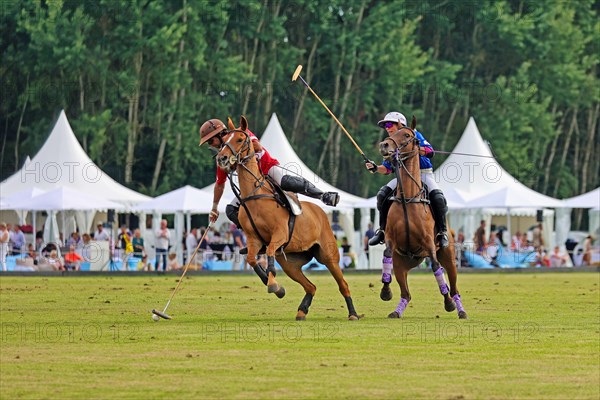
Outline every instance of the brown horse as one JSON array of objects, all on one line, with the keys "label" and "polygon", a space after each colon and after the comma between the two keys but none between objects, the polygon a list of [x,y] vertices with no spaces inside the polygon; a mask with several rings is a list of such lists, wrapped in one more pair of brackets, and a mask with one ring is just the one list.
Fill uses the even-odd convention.
[{"label": "brown horse", "polygon": [[339,267],[339,253],[336,240],[324,211],[316,205],[308,202],[301,202],[302,214],[295,216],[295,225],[291,230],[288,222],[292,217],[290,213],[277,199],[274,185],[261,174],[247,130],[248,124],[246,118],[242,116],[239,129],[229,121],[230,132],[224,137],[224,143],[217,155],[217,161],[220,168],[229,173],[236,170],[238,175],[240,208],[239,221],[247,237],[247,260],[254,268],[257,264],[256,257],[262,246],[266,245],[266,253],[268,261],[267,273],[268,279],[266,283],[269,293],[281,294],[285,292],[275,279],[276,271],[274,263],[275,257],[288,277],[300,284],[306,293],[298,309],[296,320],[305,320],[317,287],[303,274],[301,267],[310,261],[313,257],[326,266],[338,284],[340,292],[345,298],[349,313],[348,319],[355,320],[359,318],[355,310],[348,286]]},{"label": "brown horse", "polygon": [[[393,263],[394,274],[401,290],[401,299],[395,310],[387,316],[394,319],[401,317],[411,298],[407,281],[407,275],[409,270],[419,265],[426,256],[431,259],[433,272],[443,296],[446,311],[450,312],[457,309],[459,318],[467,318],[456,286],[457,276],[454,242],[451,234],[449,246],[442,249],[437,247],[434,240],[435,224],[423,184],[421,180],[419,160],[419,140],[415,135],[416,120],[413,116],[411,128],[404,126],[381,142],[379,148],[381,155],[389,160],[394,167],[398,183],[388,215],[385,239],[384,263]],[[444,269],[442,265],[446,268],[450,285],[449,289],[444,278]]]}]

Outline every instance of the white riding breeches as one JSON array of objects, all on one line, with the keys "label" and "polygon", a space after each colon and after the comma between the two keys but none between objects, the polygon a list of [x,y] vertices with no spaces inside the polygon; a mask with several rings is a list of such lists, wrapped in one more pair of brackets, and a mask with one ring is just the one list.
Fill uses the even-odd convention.
[{"label": "white riding breeches", "polygon": [[[268,176],[272,178],[277,184],[281,185],[282,178],[285,174],[284,169],[279,166],[280,165],[276,165],[272,167],[271,167],[269,171],[268,172]],[[236,198],[234,198],[230,204],[236,207],[239,207],[239,200],[236,196]]]},{"label": "white riding breeches", "polygon": [[[427,187],[429,194],[433,190],[439,189],[439,187],[435,181],[434,175],[432,169],[422,169],[421,172],[421,180]],[[397,180],[398,179],[394,178],[386,185],[395,191],[397,184]]]}]

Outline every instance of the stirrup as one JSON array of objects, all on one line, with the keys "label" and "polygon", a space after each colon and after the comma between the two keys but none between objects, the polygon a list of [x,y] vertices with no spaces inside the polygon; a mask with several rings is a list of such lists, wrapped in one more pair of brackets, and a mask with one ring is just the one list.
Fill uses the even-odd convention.
[{"label": "stirrup", "polygon": [[436,237],[441,248],[445,248],[449,246],[448,236],[446,231],[440,231],[437,235]]},{"label": "stirrup", "polygon": [[[248,248],[246,247],[239,249],[239,253],[240,255],[244,255],[248,254]],[[263,245],[260,250],[259,249],[258,255],[266,254],[266,246]]]},{"label": "stirrup", "polygon": [[369,246],[379,245],[384,243],[385,235],[385,231],[382,229],[378,229],[374,236],[368,241]]},{"label": "stirrup", "polygon": [[324,192],[321,198],[322,202],[326,205],[335,207],[339,203],[340,197],[338,193],[336,192]]}]

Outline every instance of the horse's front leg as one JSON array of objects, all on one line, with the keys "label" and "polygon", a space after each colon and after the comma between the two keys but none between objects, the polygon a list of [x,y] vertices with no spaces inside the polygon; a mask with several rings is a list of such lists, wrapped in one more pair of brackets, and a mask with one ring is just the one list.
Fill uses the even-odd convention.
[{"label": "horse's front leg", "polygon": [[407,277],[408,272],[411,268],[409,264],[401,257],[394,252],[393,257],[394,271],[395,277],[400,287],[401,291],[401,296],[400,301],[394,311],[388,315],[388,318],[401,318],[411,299],[410,293],[408,288]]},{"label": "horse's front leg", "polygon": [[393,266],[392,259],[392,250],[391,252],[390,247],[387,243],[385,251],[384,249],[382,264],[382,283],[383,285],[380,292],[380,298],[384,301],[390,301],[393,297],[393,293],[390,287],[390,284],[392,280],[392,274],[391,276]]},{"label": "horse's front leg", "polygon": [[246,261],[250,264],[254,271],[261,280],[265,286],[268,284],[268,279],[266,270],[262,266],[258,264],[257,258],[257,254],[261,246],[261,243],[248,239],[247,244],[248,253],[246,257]]},{"label": "horse's front leg", "polygon": [[268,262],[267,271],[267,279],[268,293],[274,293],[279,298],[284,297],[286,292],[284,287],[278,284],[276,280],[275,255],[276,250],[285,242],[282,240],[273,240],[273,238],[267,247],[266,253]]}]

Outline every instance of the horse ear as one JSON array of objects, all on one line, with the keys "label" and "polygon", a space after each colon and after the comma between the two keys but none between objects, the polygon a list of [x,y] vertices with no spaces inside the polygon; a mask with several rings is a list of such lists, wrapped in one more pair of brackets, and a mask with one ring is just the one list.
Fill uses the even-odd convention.
[{"label": "horse ear", "polygon": [[417,122],[416,118],[413,114],[411,124],[411,129],[415,130],[414,129],[416,128]]},{"label": "horse ear", "polygon": [[245,116],[242,115],[240,118],[240,129],[244,131],[246,131],[248,126],[248,122]]},{"label": "horse ear", "polygon": [[230,117],[228,117],[228,128],[231,130],[235,130],[235,127]]}]

